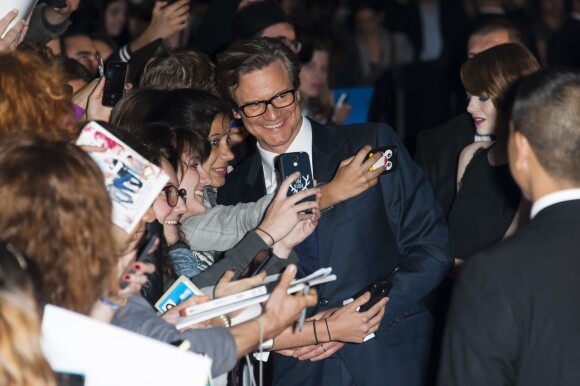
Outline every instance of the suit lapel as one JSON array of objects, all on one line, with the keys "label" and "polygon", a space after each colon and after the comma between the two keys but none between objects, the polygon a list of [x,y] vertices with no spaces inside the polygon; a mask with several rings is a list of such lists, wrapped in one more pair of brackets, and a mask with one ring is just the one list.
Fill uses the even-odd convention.
[{"label": "suit lapel", "polygon": [[249,167],[247,177],[244,184],[240,184],[241,194],[243,202],[254,202],[266,194],[265,184],[262,163],[261,157],[258,150],[252,156]]},{"label": "suit lapel", "polygon": [[[347,148],[345,143],[341,144],[336,143],[336,139],[327,128],[311,120],[312,125],[313,137],[312,151],[314,176],[318,182],[328,182],[332,180],[340,162],[347,157]],[[328,267],[333,243],[335,226],[334,226],[338,208],[333,208],[323,214],[316,229],[317,235],[320,267]]]}]

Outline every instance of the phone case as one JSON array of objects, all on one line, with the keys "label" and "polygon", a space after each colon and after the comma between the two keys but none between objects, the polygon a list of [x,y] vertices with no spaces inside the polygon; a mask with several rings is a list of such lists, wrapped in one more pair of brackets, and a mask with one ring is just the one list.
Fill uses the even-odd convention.
[{"label": "phone case", "polygon": [[[311,167],[308,153],[304,152],[293,152],[291,153],[286,153],[279,156],[277,160],[278,166],[278,170],[280,171],[281,179],[284,180],[296,171],[300,171],[300,176],[291,184],[286,196],[290,196],[304,190],[309,189],[314,187],[311,171]],[[300,203],[306,201],[315,201],[315,196],[310,196],[299,202]],[[312,211],[308,211],[305,213],[309,213]]]},{"label": "phone case", "polygon": [[397,167],[398,163],[397,161],[398,149],[396,146],[384,146],[386,147],[381,147],[371,150],[367,156],[368,159],[378,152],[384,153],[382,157],[372,166],[370,170],[374,170],[380,168],[385,168],[381,175],[391,173],[395,171]]},{"label": "phone case", "polygon": [[113,107],[120,100],[124,93],[128,70],[128,65],[124,62],[111,62],[107,64],[106,77],[102,101],[102,105]]}]

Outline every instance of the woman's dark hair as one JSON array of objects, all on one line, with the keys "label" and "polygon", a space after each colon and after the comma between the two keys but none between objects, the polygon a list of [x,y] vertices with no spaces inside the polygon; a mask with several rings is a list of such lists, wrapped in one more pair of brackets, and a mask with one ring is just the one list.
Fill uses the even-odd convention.
[{"label": "woman's dark hair", "polygon": [[202,90],[192,89],[178,89],[176,90],[166,91],[162,98],[156,103],[155,108],[147,115],[147,122],[165,122],[175,127],[185,127],[200,134],[203,138],[208,138],[211,128],[212,123],[216,116],[220,114],[230,117],[232,113],[230,108],[222,100],[210,93]]}]

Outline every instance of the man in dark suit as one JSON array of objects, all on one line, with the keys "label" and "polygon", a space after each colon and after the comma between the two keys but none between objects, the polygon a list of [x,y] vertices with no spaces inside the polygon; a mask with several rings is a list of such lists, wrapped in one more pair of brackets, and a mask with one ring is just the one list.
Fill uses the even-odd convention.
[{"label": "man in dark suit", "polygon": [[534,74],[525,79],[518,88],[512,116],[513,123],[509,143],[509,159],[510,169],[524,196],[532,202],[531,223],[514,235],[495,246],[470,258],[463,267],[455,288],[446,331],[439,381],[441,386],[466,385],[580,385],[580,282],[577,277],[580,272],[580,240],[578,233],[580,222],[580,112],[577,105],[580,98],[580,71],[560,71],[552,69]]},{"label": "man in dark suit", "polygon": [[[314,179],[332,186],[334,174],[340,162],[354,154],[365,145],[376,147],[391,145],[398,146],[398,164],[394,172],[382,175],[374,186],[358,196],[336,205],[321,216],[314,240],[299,253],[301,266],[312,264],[322,267],[331,267],[339,280],[318,287],[320,302],[313,312],[324,312],[342,306],[344,301],[364,292],[372,283],[398,266],[401,270],[395,277],[384,317],[373,339],[356,344],[324,343],[313,348],[315,357],[323,361],[301,361],[292,357],[276,356],[274,382],[281,385],[422,385],[428,356],[432,319],[421,299],[438,284],[451,268],[452,262],[448,247],[448,234],[443,216],[426,181],[391,128],[386,125],[369,124],[327,128],[301,116],[298,93],[300,64],[297,55],[274,39],[259,38],[235,43],[217,59],[217,77],[222,95],[230,101],[236,118],[242,119],[248,131],[257,139],[258,151],[235,169],[228,177],[225,187],[218,192],[218,202],[228,204],[253,201],[276,189],[277,181],[274,160],[278,154],[303,150],[311,155]],[[317,337],[295,331],[297,346],[333,340],[339,332],[332,324],[327,332],[324,322],[319,321]]]},{"label": "man in dark suit", "polygon": [[[475,140],[479,140],[470,116],[466,113],[462,113],[444,124],[423,131],[418,134],[416,151],[414,158],[417,163],[423,170],[433,188],[436,197],[443,209],[443,213],[447,216],[456,193],[456,183],[458,159],[461,151]],[[468,40],[467,50],[469,58],[483,51],[495,46],[511,42],[523,44],[522,37],[518,30],[508,21],[500,19],[492,19],[475,28]]]}]

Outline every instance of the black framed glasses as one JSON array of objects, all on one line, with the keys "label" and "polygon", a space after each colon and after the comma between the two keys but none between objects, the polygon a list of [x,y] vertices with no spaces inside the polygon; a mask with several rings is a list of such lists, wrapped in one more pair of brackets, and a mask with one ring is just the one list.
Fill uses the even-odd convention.
[{"label": "black framed glasses", "polygon": [[179,189],[173,185],[167,185],[162,189],[162,193],[166,196],[167,204],[171,207],[175,207],[177,204],[180,196],[186,203],[187,197],[187,191],[184,189]]},{"label": "black framed glasses", "polygon": [[295,102],[296,89],[291,89],[282,92],[267,100],[252,102],[238,107],[238,110],[242,112],[246,117],[251,118],[259,116],[265,113],[269,104],[278,109],[283,108],[289,106]]}]

